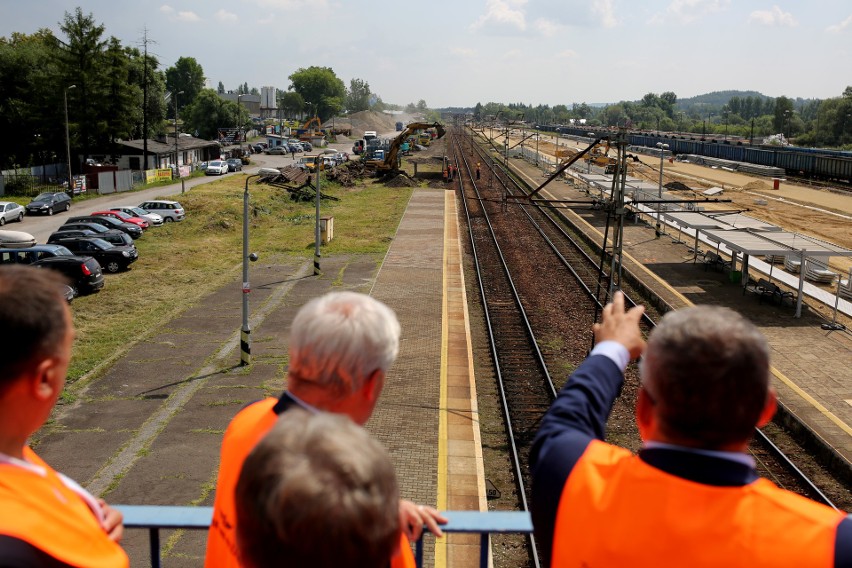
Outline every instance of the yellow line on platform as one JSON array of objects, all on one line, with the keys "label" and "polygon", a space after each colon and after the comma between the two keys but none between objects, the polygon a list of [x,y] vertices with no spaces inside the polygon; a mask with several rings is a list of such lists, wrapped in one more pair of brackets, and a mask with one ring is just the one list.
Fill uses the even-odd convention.
[{"label": "yellow line on platform", "polygon": [[[447,200],[454,199],[454,192],[445,191],[444,213],[443,259],[442,264],[442,313],[441,346],[440,385],[439,408],[438,453],[437,476],[437,510],[446,510],[448,499],[447,481],[448,471],[448,434],[447,401],[448,359],[449,325],[448,288],[448,217],[451,209]],[[435,550],[435,568],[445,568],[447,563],[447,538],[436,539]]]}]

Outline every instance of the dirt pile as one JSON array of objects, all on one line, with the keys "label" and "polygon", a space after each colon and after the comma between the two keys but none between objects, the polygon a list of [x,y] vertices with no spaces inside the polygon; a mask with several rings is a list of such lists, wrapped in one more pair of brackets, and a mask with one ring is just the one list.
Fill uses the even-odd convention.
[{"label": "dirt pile", "polygon": [[752,191],[769,190],[770,188],[769,184],[759,180],[755,180],[746,184],[746,185],[742,186],[742,190],[748,191]]},{"label": "dirt pile", "polygon": [[354,138],[362,138],[365,131],[372,130],[381,134],[386,132],[395,130],[395,124],[398,118],[390,115],[373,111],[363,111],[351,114],[348,118],[351,129],[351,136]]}]

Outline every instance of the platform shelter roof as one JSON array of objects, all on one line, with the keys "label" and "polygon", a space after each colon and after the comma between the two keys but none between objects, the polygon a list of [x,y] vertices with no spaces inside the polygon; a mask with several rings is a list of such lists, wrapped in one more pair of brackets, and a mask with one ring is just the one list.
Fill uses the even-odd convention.
[{"label": "platform shelter roof", "polygon": [[736,229],[732,230],[716,229],[704,229],[703,231],[712,241],[724,243],[728,248],[751,256],[764,255],[783,255],[800,254],[806,257],[852,256],[852,251],[802,234],[784,231],[760,232],[749,229]]}]

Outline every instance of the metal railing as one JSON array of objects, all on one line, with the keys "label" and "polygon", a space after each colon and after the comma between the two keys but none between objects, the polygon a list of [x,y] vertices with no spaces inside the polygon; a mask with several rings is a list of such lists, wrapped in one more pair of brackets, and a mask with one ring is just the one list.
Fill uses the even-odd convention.
[{"label": "metal railing", "polygon": [[[161,568],[160,541],[160,530],[186,529],[195,530],[208,530],[212,517],[212,507],[166,506],[145,506],[119,505],[115,507],[123,513],[125,529],[147,529],[149,533],[149,546],[152,568]],[[450,521],[441,527],[445,534],[480,534],[480,568],[488,568],[491,534],[519,533],[524,534],[532,532],[532,522],[529,514],[525,512],[503,511],[480,512],[474,511],[446,511],[442,513]],[[415,558],[418,567],[422,567],[423,557],[423,538],[416,542]]]}]

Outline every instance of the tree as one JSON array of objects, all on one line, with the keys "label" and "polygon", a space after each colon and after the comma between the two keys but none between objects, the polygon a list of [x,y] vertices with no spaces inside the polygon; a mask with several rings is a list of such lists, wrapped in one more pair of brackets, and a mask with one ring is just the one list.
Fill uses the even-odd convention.
[{"label": "tree", "polygon": [[197,131],[199,137],[207,139],[216,139],[219,127],[230,127],[234,125],[237,119],[237,105],[232,101],[225,101],[213,89],[203,89],[195,100],[189,104],[182,116],[189,130]]},{"label": "tree", "polygon": [[60,24],[60,30],[67,36],[67,41],[59,40],[60,47],[59,52],[60,61],[66,73],[66,84],[76,84],[76,96],[79,101],[77,113],[80,118],[79,122],[80,140],[84,156],[89,156],[91,147],[95,142],[93,129],[99,124],[102,117],[100,111],[105,101],[102,77],[104,62],[104,53],[107,43],[102,37],[105,29],[103,25],[96,25],[92,14],[84,16],[79,6],[72,15],[66,11],[64,19]]},{"label": "tree", "polygon": [[217,93],[219,94],[223,94],[225,93],[225,89],[224,84],[220,81],[218,84],[217,89]]},{"label": "tree", "polygon": [[[174,66],[165,70],[165,77],[166,89],[176,96],[179,108],[183,108],[190,101],[194,100],[200,91],[204,88],[205,78],[202,66],[193,57],[182,57],[177,60]],[[174,100],[172,100],[170,116],[173,116],[174,110]]]},{"label": "tree", "polygon": [[417,104],[417,110],[421,112],[425,112],[428,108],[426,103],[424,99],[420,99]]},{"label": "tree", "polygon": [[786,131],[788,117],[794,112],[793,101],[784,96],[782,96],[775,99],[775,103],[773,124],[777,132],[785,132],[789,137],[789,132]]},{"label": "tree", "polygon": [[287,117],[295,117],[303,111],[305,104],[304,100],[298,93],[290,91],[286,92],[279,91],[279,106]]},{"label": "tree", "polygon": [[337,77],[332,68],[312,66],[307,68],[301,68],[289,76],[291,83],[290,88],[301,96],[305,102],[323,120],[340,110],[346,95],[346,89],[342,80]]},{"label": "tree", "polygon": [[369,103],[371,92],[369,83],[361,79],[353,78],[350,82],[350,87],[347,94],[345,106],[347,111],[351,113],[367,110],[371,107]]}]

